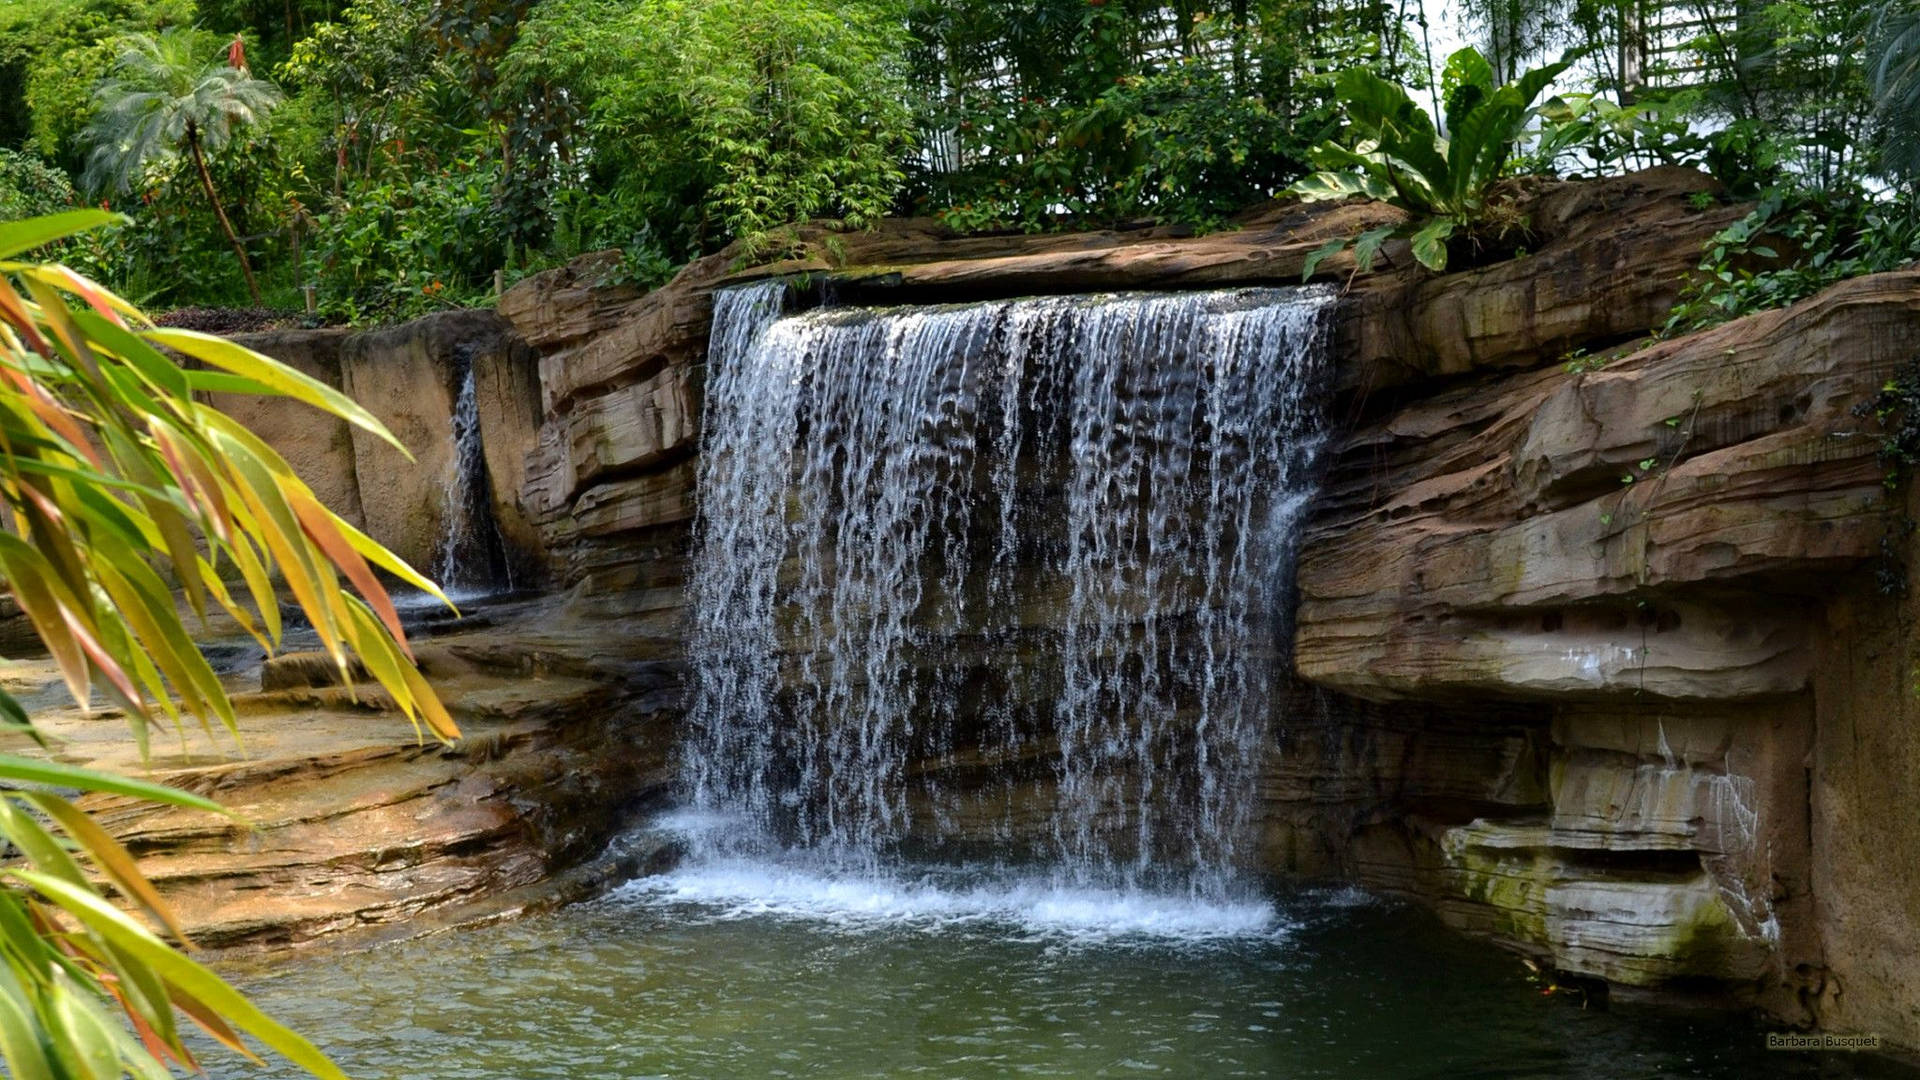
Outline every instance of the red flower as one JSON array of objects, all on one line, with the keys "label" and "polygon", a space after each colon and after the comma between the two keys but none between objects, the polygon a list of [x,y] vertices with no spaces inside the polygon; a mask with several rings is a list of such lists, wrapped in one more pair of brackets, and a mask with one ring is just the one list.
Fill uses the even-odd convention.
[{"label": "red flower", "polygon": [[248,68],[246,59],[244,42],[241,36],[236,34],[228,49],[227,55],[229,66],[243,73],[247,72]]}]

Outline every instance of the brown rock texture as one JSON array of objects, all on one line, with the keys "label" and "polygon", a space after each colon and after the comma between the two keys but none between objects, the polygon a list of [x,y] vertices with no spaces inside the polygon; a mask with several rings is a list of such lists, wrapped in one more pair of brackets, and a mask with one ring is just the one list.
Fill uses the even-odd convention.
[{"label": "brown rock texture", "polygon": [[[1432,276],[1392,245],[1380,270],[1359,276],[1346,255],[1323,263],[1320,278],[1343,283],[1329,407],[1340,426],[1300,548],[1293,663],[1261,792],[1268,869],[1340,877],[1421,899],[1454,924],[1597,987],[1751,1000],[1784,1018],[1920,1045],[1920,833],[1906,811],[1920,782],[1914,602],[1879,590],[1916,556],[1903,523],[1920,510],[1890,498],[1879,427],[1857,409],[1913,359],[1920,332],[1920,270],[1854,279],[1796,306],[1674,340],[1652,341],[1706,238],[1738,216],[1698,173],[1670,168],[1599,183],[1517,183],[1526,234]],[[215,941],[287,940],[532,887],[583,856],[590,803],[657,792],[680,691],[685,572],[713,289],[783,275],[793,302],[948,302],[1036,293],[1294,283],[1309,252],[1397,213],[1377,206],[1281,204],[1250,213],[1208,237],[1153,227],[1065,236],[960,238],[918,219],[851,234],[805,225],[776,240],[776,262],[724,252],[647,294],[615,284],[605,255],[529,279],[502,296],[499,313],[459,313],[362,335],[268,342],[361,398],[422,457],[419,469],[354,435],[264,421],[297,466],[356,478],[343,498],[374,533],[420,564],[437,530],[457,351],[475,365],[500,527],[569,593],[565,612],[441,639],[428,656],[471,736],[457,753],[414,747],[292,660],[269,665],[249,715],[276,719],[257,758],[167,764],[267,823],[252,841],[216,823],[128,815],[122,823]],[[1045,824],[1045,734],[1020,762],[950,758],[916,767],[1033,776],[1014,829]],[[613,731],[590,706],[610,686],[645,703],[640,729]],[[245,898],[256,884],[316,894],[281,918]],[[613,778],[608,760],[643,762],[635,777]]]},{"label": "brown rock texture", "polygon": [[1877,877],[1846,857],[1905,850],[1913,830],[1868,820],[1920,766],[1901,724],[1914,695],[1894,669],[1907,648],[1896,602],[1874,590],[1888,556],[1906,546],[1901,506],[1889,498],[1879,425],[1861,407],[1911,361],[1920,332],[1920,272],[1855,278],[1798,305],[1631,350],[1579,375],[1542,356],[1531,371],[1469,378],[1378,411],[1344,439],[1300,551],[1295,661],[1303,679],[1382,707],[1534,708],[1544,737],[1544,806],[1460,805],[1388,789],[1376,793],[1381,812],[1412,811],[1359,876],[1435,900],[1443,916],[1570,972],[1626,987],[1694,986],[1707,977],[1788,1017],[1920,1046],[1913,982],[1895,957],[1915,956],[1917,888],[1898,871]]},{"label": "brown rock texture", "polygon": [[452,920],[494,915],[553,900],[567,884],[582,889],[619,866],[596,863],[619,831],[665,794],[681,676],[668,644],[633,637],[609,644],[601,627],[574,622],[566,609],[548,602],[471,619],[417,645],[421,663],[464,731],[454,747],[420,740],[377,687],[341,688],[330,663],[320,654],[295,653],[243,666],[228,677],[240,719],[240,742],[222,733],[183,732],[176,748],[157,737],[150,760],[137,759],[123,719],[111,712],[87,715],[51,703],[64,697],[50,662],[14,663],[4,673],[10,689],[40,703],[35,720],[55,743],[61,760],[141,775],[213,797],[240,820],[95,795],[82,802],[137,854],[198,945],[231,951],[298,946],[347,930],[406,935]]},{"label": "brown rock texture", "polygon": [[293,400],[214,394],[214,403],[249,425],[279,451],[325,503],[424,572],[432,572],[445,517],[448,486],[453,473],[452,418],[462,365],[472,365],[494,518],[512,560],[528,571],[538,570],[540,537],[525,503],[527,448],[535,444],[542,410],[536,353],[493,311],[442,312],[396,326],[357,332],[343,329],[283,330],[241,336],[236,340],[348,394],[379,418],[408,450],[405,455],[377,437]]}]

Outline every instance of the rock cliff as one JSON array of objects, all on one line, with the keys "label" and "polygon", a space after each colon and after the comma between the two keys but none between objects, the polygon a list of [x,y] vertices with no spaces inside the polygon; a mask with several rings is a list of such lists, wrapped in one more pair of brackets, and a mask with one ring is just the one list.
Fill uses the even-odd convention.
[{"label": "rock cliff", "polygon": [[[1391,247],[1385,269],[1365,276],[1331,260],[1320,275],[1347,284],[1338,319],[1334,412],[1344,427],[1300,552],[1296,671],[1265,791],[1268,860],[1273,869],[1338,874],[1426,900],[1454,924],[1620,992],[1706,990],[1757,1001],[1784,1016],[1920,1044],[1919,1003],[1887,955],[1914,955],[1917,893],[1909,881],[1878,891],[1868,866],[1823,854],[1861,837],[1909,851],[1920,831],[1865,821],[1864,805],[1915,779],[1920,763],[1884,708],[1907,709],[1898,674],[1905,633],[1863,641],[1863,625],[1898,625],[1902,605],[1875,592],[1875,562],[1903,549],[1874,424],[1854,412],[1912,352],[1920,281],[1894,274],[1847,283],[1807,303],[1674,341],[1650,342],[1706,238],[1737,215],[1693,172],[1661,170],[1613,182],[1530,187],[1527,252],[1433,277]],[[1280,205],[1198,239],[1162,229],[1062,237],[957,239],[922,221],[849,236],[797,229],[782,260],[750,267],[724,255],[692,266],[673,285],[642,297],[607,295],[576,274],[522,286],[502,310],[540,349],[545,422],[528,466],[528,498],[556,576],[661,626],[678,617],[710,290],[757,277],[788,276],[799,292],[826,301],[935,302],[1040,293],[1293,282],[1307,253],[1392,211]],[[1832,733],[1834,724],[1871,728],[1897,755],[1885,760]]]},{"label": "rock cliff", "polygon": [[407,449],[406,455],[370,434],[290,400],[216,395],[217,403],[266,436],[325,502],[422,571],[432,572],[447,517],[449,485],[454,479],[453,416],[462,378],[473,372],[494,519],[514,557],[531,567],[539,541],[523,506],[525,447],[531,445],[541,408],[534,352],[501,317],[490,311],[449,311],[398,326],[355,332],[340,329],[284,330],[237,336],[238,340],[364,402]]},{"label": "rock cliff", "polygon": [[[1523,186],[1529,225],[1524,252],[1492,252],[1435,277],[1390,245],[1383,269],[1360,276],[1343,256],[1323,263],[1319,277],[1343,284],[1328,407],[1340,430],[1301,543],[1293,663],[1262,788],[1265,864],[1274,871],[1339,876],[1422,900],[1446,919],[1597,988],[1750,1000],[1787,1019],[1920,1044],[1920,833],[1905,813],[1920,782],[1914,601],[1899,591],[1914,511],[1889,484],[1878,425],[1857,409],[1912,359],[1920,331],[1920,272],[1858,278],[1799,305],[1674,340],[1652,341],[1706,238],[1737,216],[1695,172],[1662,169],[1614,181]],[[731,252],[696,263],[649,294],[595,284],[608,265],[590,260],[527,281],[502,297],[499,317],[350,338],[256,342],[359,394],[425,457],[444,442],[450,348],[477,338],[488,390],[488,463],[503,529],[564,590],[583,631],[555,650],[574,657],[615,648],[645,665],[664,731],[681,692],[685,565],[712,290],[749,279],[786,277],[798,302],[934,302],[1043,293],[1293,283],[1310,251],[1394,213],[1378,207],[1275,205],[1203,238],[1155,228],[1068,236],[955,238],[928,221],[889,222],[869,234],[795,228],[770,263]],[[441,480],[405,480],[395,463],[323,426],[283,430],[297,466],[357,478],[336,496],[378,537],[414,555]],[[544,800],[527,774],[512,783],[521,807]]]}]

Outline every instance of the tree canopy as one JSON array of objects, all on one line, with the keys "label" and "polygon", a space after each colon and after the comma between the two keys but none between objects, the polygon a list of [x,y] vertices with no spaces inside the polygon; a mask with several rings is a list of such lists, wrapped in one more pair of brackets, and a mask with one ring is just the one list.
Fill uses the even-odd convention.
[{"label": "tree canopy", "polygon": [[[765,248],[788,221],[824,217],[855,229],[885,214],[931,214],[959,231],[1077,229],[1149,221],[1206,229],[1285,191],[1334,151],[1367,153],[1368,127],[1341,99],[1340,80],[1358,71],[1398,89],[1445,125],[1446,63],[1418,0],[295,0],[271,6],[222,0],[15,0],[0,15],[0,146],[0,206],[70,204],[89,197],[89,161],[124,186],[104,194],[136,224],[68,256],[154,305],[234,303],[254,290],[267,305],[300,311],[309,289],[323,319],[379,320],[485,300],[500,273],[509,281],[593,249],[620,248],[626,278],[652,284],[683,262],[743,239]],[[1851,223],[1825,238],[1834,258],[1906,249],[1903,199],[1920,165],[1913,0],[1854,7],[1801,0],[1472,0],[1461,8],[1495,86],[1564,57],[1569,61],[1491,172],[1594,175],[1669,162],[1711,170],[1736,198],[1758,198],[1777,222],[1807,210]],[[159,70],[172,71],[167,110],[155,109]]]}]

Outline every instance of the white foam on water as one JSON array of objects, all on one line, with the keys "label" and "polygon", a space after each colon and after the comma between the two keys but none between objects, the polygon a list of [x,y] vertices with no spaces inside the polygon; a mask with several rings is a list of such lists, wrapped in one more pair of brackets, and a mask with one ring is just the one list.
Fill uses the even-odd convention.
[{"label": "white foam on water", "polygon": [[[446,604],[440,598],[419,590],[395,588],[388,592],[396,610],[409,613],[436,609],[447,610]],[[491,600],[503,595],[503,589],[475,586],[466,588],[448,587],[443,589],[443,595],[456,607],[464,612],[483,601]]]},{"label": "white foam on water", "polygon": [[848,931],[903,929],[930,931],[965,927],[1008,930],[1018,935],[1096,942],[1137,939],[1161,942],[1198,942],[1283,936],[1291,927],[1266,900],[1225,901],[1168,894],[1064,884],[1038,876],[946,872],[871,874],[837,870],[804,862],[723,858],[689,863],[668,873],[638,879],[617,890],[616,897],[630,902],[697,907],[716,920],[766,917],[805,920]]}]

